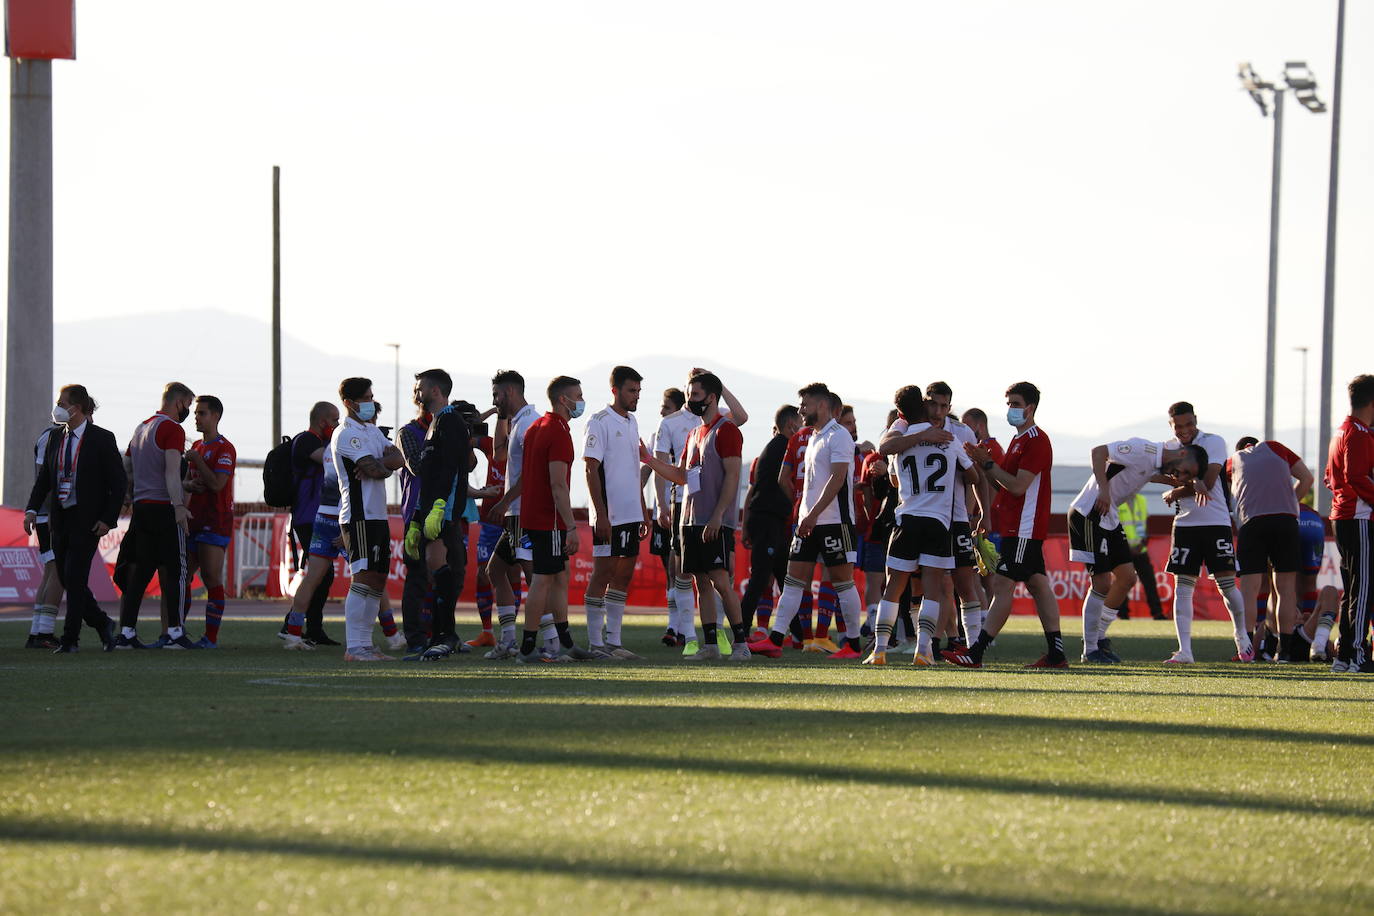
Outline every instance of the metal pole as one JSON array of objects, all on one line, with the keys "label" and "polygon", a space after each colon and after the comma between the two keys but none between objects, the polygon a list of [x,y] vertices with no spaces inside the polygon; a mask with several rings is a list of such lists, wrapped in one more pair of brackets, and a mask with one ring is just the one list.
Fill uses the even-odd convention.
[{"label": "metal pole", "polygon": [[1277,88],[1274,93],[1272,172],[1271,179],[1271,203],[1265,368],[1264,433],[1265,440],[1272,440],[1274,436],[1275,356],[1276,340],[1277,288],[1281,161],[1284,91]]},{"label": "metal pole", "polygon": [[1300,346],[1293,349],[1300,351],[1302,358],[1302,379],[1301,390],[1302,394],[1301,407],[1301,435],[1300,456],[1306,462],[1306,440],[1308,424],[1308,354],[1309,348],[1305,346]]},{"label": "metal pole", "polygon": [[[53,404],[53,211],[51,61],[11,59],[8,255],[8,294],[5,345],[5,393],[3,483],[0,498],[6,506],[23,507],[27,502],[34,478],[33,443]],[[85,378],[72,381],[89,383]]]},{"label": "metal pole", "polygon": [[[1333,92],[1324,295],[1320,386],[1319,431],[1318,451],[1320,458],[1319,468],[1314,469],[1319,482],[1323,481],[1328,455],[1331,433],[1332,390],[1333,382],[1333,340],[1339,149],[1344,30],[1345,0],[1339,0],[1336,39],[1335,70]],[[1329,495],[1321,482],[1316,495],[1319,512],[1329,505]]]},{"label": "metal pole", "polygon": [[[386,345],[394,349],[394,394],[393,409],[397,418],[393,421],[398,432],[404,421],[400,406],[400,398],[399,394],[400,384],[399,354],[400,348],[400,343],[391,343]],[[398,505],[401,500],[399,475],[393,475],[393,499]]]},{"label": "metal pole", "polygon": [[280,166],[273,166],[272,191],[272,230],[273,252],[272,279],[272,361],[273,369],[272,392],[272,431],[271,448],[275,446],[282,438],[281,402],[282,398],[281,353],[281,295],[280,206]]}]

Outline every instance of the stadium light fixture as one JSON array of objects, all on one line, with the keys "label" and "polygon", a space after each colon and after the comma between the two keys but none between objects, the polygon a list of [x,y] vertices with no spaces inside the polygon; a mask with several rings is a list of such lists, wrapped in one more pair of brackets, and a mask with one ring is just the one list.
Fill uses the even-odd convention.
[{"label": "stadium light fixture", "polygon": [[1265,371],[1264,439],[1272,439],[1274,434],[1275,344],[1276,332],[1278,247],[1283,109],[1284,95],[1291,91],[1298,102],[1311,113],[1323,113],[1326,107],[1317,96],[1317,82],[1307,63],[1300,61],[1285,62],[1281,80],[1277,83],[1267,81],[1260,77],[1249,62],[1242,62],[1237,69],[1243,89],[1259,107],[1262,116],[1269,116],[1271,109],[1274,124],[1272,153],[1271,204]]}]

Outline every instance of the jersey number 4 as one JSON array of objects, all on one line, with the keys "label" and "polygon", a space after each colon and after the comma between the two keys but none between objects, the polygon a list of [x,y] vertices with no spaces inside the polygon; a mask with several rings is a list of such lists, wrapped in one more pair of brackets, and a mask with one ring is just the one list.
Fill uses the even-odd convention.
[{"label": "jersey number 4", "polygon": [[[942,492],[947,488],[940,482],[948,471],[948,463],[945,456],[937,452],[926,454],[925,463],[926,468],[934,468],[925,480],[924,492],[931,493]],[[913,493],[919,493],[923,491],[918,474],[918,465],[915,456],[907,456],[902,463],[910,478]]]}]

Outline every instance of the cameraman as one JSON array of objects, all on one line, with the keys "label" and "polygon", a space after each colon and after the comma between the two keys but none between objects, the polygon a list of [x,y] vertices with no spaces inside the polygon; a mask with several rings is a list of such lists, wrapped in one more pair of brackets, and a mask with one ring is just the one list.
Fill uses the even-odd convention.
[{"label": "cameraman", "polygon": [[[466,402],[446,403],[452,390],[452,378],[442,369],[429,369],[415,375],[414,403],[432,416],[418,463],[419,495],[407,527],[404,544],[406,556],[413,559],[423,557],[435,593],[431,635],[426,651],[407,658],[430,661],[443,659],[462,649],[456,632],[455,607],[462,584],[466,558],[457,521],[468,498],[467,474],[475,465],[472,428],[478,424],[477,410]],[[459,563],[456,571],[450,558]]]}]

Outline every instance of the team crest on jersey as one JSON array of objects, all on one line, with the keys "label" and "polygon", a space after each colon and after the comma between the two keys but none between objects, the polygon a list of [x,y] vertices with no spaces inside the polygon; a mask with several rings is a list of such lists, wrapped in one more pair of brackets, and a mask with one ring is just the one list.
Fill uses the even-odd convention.
[{"label": "team crest on jersey", "polygon": [[356,437],[352,437],[350,443],[352,448],[360,448],[361,444],[360,439]]},{"label": "team crest on jersey", "polygon": [[595,447],[597,443],[596,436],[593,434],[588,436],[588,447]]}]

